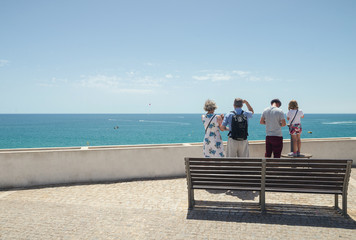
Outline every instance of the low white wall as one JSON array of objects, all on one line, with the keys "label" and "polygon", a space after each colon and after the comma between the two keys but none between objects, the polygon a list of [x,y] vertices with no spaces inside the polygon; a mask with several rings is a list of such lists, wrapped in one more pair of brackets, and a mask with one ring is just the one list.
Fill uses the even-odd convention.
[{"label": "low white wall", "polygon": [[[23,149],[4,150],[0,150],[0,189],[55,184],[109,181],[125,180],[141,178],[174,177],[185,175],[184,162],[184,157],[202,157],[202,143],[192,143],[190,144],[148,145],[126,146],[115,146],[80,148]],[[333,158],[354,159],[353,166],[356,166],[356,138],[332,138],[330,139],[303,139],[302,147],[303,151],[312,154],[314,158]],[[250,141],[250,157],[260,157],[264,156],[265,148],[264,141]],[[290,148],[289,140],[284,141],[284,153],[288,152]]]}]

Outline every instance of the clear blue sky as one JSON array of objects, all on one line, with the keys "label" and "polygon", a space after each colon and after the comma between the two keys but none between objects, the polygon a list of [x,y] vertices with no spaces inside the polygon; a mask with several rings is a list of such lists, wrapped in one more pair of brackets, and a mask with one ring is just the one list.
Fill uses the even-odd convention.
[{"label": "clear blue sky", "polygon": [[0,0],[0,113],[200,113],[206,98],[214,99],[219,107],[217,111],[224,113],[230,111],[235,97],[247,99],[258,114],[268,107],[271,99],[277,97],[282,100],[284,112],[290,99],[296,99],[303,110],[308,113],[356,113],[356,0],[300,0],[296,1],[274,0],[228,1],[144,0],[140,1],[100,0],[62,0],[54,1]]}]

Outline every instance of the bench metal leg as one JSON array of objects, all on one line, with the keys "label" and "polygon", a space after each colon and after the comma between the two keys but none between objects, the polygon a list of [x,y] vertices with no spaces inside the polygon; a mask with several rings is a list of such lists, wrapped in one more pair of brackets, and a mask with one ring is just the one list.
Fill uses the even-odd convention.
[{"label": "bench metal leg", "polygon": [[261,212],[265,212],[266,211],[265,206],[265,191],[261,191],[260,196],[260,200]]},{"label": "bench metal leg", "polygon": [[343,194],[342,199],[342,212],[343,216],[347,216],[347,193],[345,194]]},{"label": "bench metal leg", "polygon": [[347,190],[349,182],[351,171],[352,161],[348,161],[347,164],[345,176],[343,187],[342,198],[342,213],[345,218],[347,215]]},{"label": "bench metal leg", "polygon": [[262,212],[266,211],[265,210],[265,191],[260,191],[259,196],[259,205],[261,209]]},{"label": "bench metal leg", "polygon": [[264,213],[266,211],[265,206],[265,189],[266,173],[266,159],[262,159],[261,177],[261,183],[260,200],[261,212]]},{"label": "bench metal leg", "polygon": [[188,189],[188,208],[191,209],[193,208],[195,203],[194,196],[194,190],[192,189]]},{"label": "bench metal leg", "polygon": [[188,199],[188,208],[191,209],[193,208],[195,203],[194,198],[194,190],[192,186],[192,182],[190,170],[190,163],[189,158],[185,158],[185,164],[187,177],[187,181]]},{"label": "bench metal leg", "polygon": [[334,209],[338,210],[337,209],[339,208],[338,203],[338,194],[335,194],[335,202]]},{"label": "bench metal leg", "polygon": [[261,207],[261,190],[259,193],[259,204]]}]

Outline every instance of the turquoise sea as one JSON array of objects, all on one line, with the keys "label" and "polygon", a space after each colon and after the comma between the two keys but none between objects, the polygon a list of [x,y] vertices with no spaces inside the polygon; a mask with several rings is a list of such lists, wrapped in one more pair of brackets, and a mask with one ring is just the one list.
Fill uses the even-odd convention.
[{"label": "turquoise sea", "polygon": [[[171,143],[202,142],[204,134],[204,129],[201,119],[201,114],[0,114],[0,149],[15,148],[69,147],[78,146],[130,145],[135,144],[160,144]],[[303,129],[302,138],[356,137],[356,114],[306,114],[302,122]],[[249,140],[263,140],[265,137],[265,130],[264,126],[259,124],[260,114],[255,114],[249,123]],[[289,138],[287,127],[283,127],[284,138]],[[227,141],[227,132],[222,132],[223,140]]]}]

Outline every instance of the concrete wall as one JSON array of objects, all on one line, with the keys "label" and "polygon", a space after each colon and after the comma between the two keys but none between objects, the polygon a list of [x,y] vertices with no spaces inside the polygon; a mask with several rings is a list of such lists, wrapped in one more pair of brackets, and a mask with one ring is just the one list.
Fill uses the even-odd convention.
[{"label": "concrete wall", "polygon": [[[5,189],[17,187],[24,187],[54,184],[109,181],[127,180],[141,178],[172,177],[185,176],[184,163],[184,157],[202,157],[202,143],[192,143],[190,144],[147,145],[127,146],[119,146],[63,148],[31,149],[24,149],[0,150],[0,189]],[[353,166],[356,166],[356,138],[332,138],[330,139],[303,139],[302,148],[303,152],[312,154],[314,158],[345,158],[354,160]],[[250,157],[260,157],[264,156],[265,146],[263,141],[250,141]],[[284,141],[284,153],[287,153],[290,148],[289,140]]]}]

